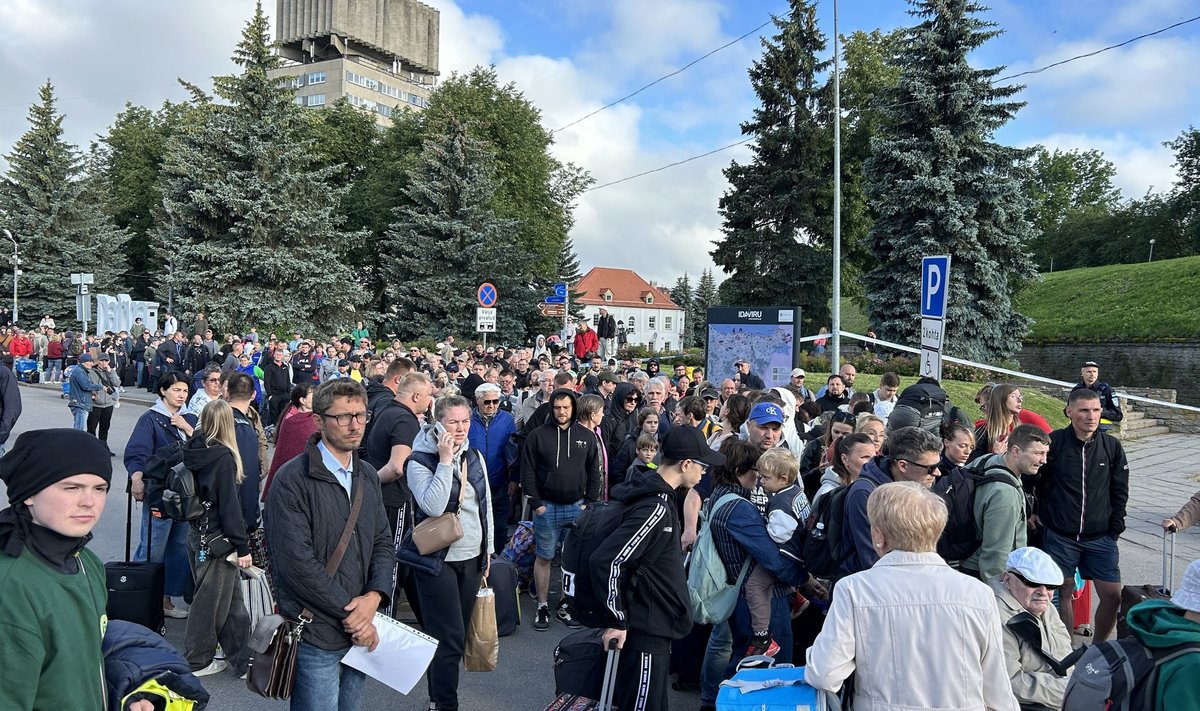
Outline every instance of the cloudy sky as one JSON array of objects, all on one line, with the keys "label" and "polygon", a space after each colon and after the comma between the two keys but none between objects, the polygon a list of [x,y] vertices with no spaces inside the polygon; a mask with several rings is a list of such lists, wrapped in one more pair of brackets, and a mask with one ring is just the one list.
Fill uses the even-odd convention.
[{"label": "cloudy sky", "polygon": [[[543,112],[546,127],[559,128],[761,25],[788,5],[778,0],[428,0],[441,11],[442,73],[495,63],[501,78],[515,83]],[[150,106],[185,98],[177,76],[208,87],[208,77],[232,71],[229,56],[254,5],[249,0],[0,0],[0,26],[6,30],[0,49],[0,154],[26,129],[26,112],[47,77],[55,84],[69,140],[84,145],[103,132],[126,102]],[[1117,182],[1128,198],[1168,188],[1173,181],[1172,154],[1160,144],[1178,135],[1200,112],[1200,21],[1107,53],[1024,78],[1027,107],[997,137],[1008,144],[1100,149],[1118,166]],[[740,141],[739,125],[756,105],[745,71],[762,50],[756,33],[617,106],[555,134],[557,156],[588,169],[600,185]],[[721,226],[716,202],[726,187],[721,170],[747,153],[739,147],[648,176],[588,192],[579,204],[575,242],[584,270],[593,266],[632,267],[648,278],[669,284],[685,271],[694,276],[712,264],[708,254]],[[1008,74],[1032,69],[1170,25],[1199,14],[1194,0],[992,0],[986,16],[1005,30],[972,57],[978,66],[1008,65]],[[912,23],[904,0],[841,0],[840,31],[888,29]],[[832,36],[832,0],[823,0],[818,9],[826,36]]]}]

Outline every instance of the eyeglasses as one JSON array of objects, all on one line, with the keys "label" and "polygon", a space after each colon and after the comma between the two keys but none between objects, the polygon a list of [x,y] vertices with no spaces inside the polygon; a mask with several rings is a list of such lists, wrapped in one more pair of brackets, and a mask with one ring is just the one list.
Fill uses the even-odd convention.
[{"label": "eyeglasses", "polygon": [[900,459],[898,460],[904,462],[909,465],[918,469],[924,469],[927,475],[934,476],[938,471],[939,467],[939,463],[928,465],[921,464],[907,459]]},{"label": "eyeglasses", "polygon": [[498,405],[500,401],[499,399],[489,399],[481,401],[481,405]]},{"label": "eyeglasses", "polygon": [[372,418],[372,412],[367,411],[356,413],[334,414],[317,413],[320,417],[335,420],[339,426],[344,427],[349,426],[352,420],[356,421],[360,424],[365,424],[370,422]]},{"label": "eyeglasses", "polygon": [[211,378],[206,378],[205,377],[204,382],[211,383],[216,383],[220,382],[220,377],[209,377]]},{"label": "eyeglasses", "polygon": [[1009,573],[1013,576],[1024,586],[1034,590],[1039,589],[1043,589],[1050,593],[1055,587],[1047,584],[1035,583],[1030,581],[1015,571],[1010,570]]}]

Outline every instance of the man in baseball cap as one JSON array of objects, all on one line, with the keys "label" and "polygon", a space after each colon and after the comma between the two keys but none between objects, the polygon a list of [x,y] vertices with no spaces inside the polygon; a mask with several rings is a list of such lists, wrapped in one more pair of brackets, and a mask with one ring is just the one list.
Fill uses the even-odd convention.
[{"label": "man in baseball cap", "polygon": [[[668,709],[671,641],[683,638],[691,631],[690,605],[680,540],[681,525],[676,504],[676,489],[694,487],[710,467],[725,463],[725,456],[709,448],[698,429],[687,427],[673,428],[662,443],[660,465],[613,488],[612,498],[626,505],[621,525],[591,555],[592,570],[602,571],[605,607],[602,621],[604,646],[613,640],[626,651],[617,670],[616,707]],[[632,571],[637,570],[637,586],[631,585]]]},{"label": "man in baseball cap", "polygon": [[761,450],[766,451],[779,445],[784,421],[784,416],[781,406],[771,402],[760,402],[753,407],[746,423],[747,435],[744,439]]}]

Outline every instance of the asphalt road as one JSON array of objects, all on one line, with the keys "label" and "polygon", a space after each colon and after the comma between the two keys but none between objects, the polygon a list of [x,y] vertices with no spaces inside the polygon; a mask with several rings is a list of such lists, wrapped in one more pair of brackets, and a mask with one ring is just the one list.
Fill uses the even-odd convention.
[{"label": "asphalt road", "polygon": [[[501,639],[499,667],[491,673],[461,673],[460,704],[464,711],[503,709],[537,711],[544,708],[554,696],[552,659],[554,647],[570,630],[555,621],[548,632],[537,632],[527,625],[533,615],[533,603],[526,595],[522,601],[523,625],[512,635]],[[137,419],[146,407],[128,401],[114,413],[109,445],[116,452],[113,487],[90,547],[104,561],[123,559],[124,553],[126,500],[123,495],[128,477],[121,462],[124,446]],[[22,430],[71,426],[71,417],[57,386],[21,386],[24,410],[9,445]],[[264,700],[245,690],[244,683],[228,672],[203,679],[212,696],[211,709],[283,709],[285,703]],[[1157,584],[1160,577],[1161,551],[1122,539],[1121,544],[1123,577],[1128,581]],[[428,709],[423,681],[407,697],[369,679],[362,709]],[[677,710],[698,708],[698,693],[672,692],[671,708]],[[186,621],[167,619],[169,640],[181,647]],[[1173,512],[1192,492],[1181,489],[1171,501],[1162,503],[1163,515]],[[1176,564],[1176,579],[1190,561],[1181,559]],[[135,504],[135,521],[141,505]]]}]

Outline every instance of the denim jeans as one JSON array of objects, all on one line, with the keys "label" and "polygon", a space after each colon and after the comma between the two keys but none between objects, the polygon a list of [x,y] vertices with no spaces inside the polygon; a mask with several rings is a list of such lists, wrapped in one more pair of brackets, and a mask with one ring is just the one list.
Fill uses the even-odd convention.
[{"label": "denim jeans", "polygon": [[149,525],[153,525],[151,560],[165,563],[165,578],[164,595],[174,597],[184,596],[191,573],[187,548],[187,538],[190,527],[189,523],[151,517],[148,509],[143,504],[141,520],[141,538],[134,556],[134,561],[146,561],[146,539]]},{"label": "denim jeans", "polygon": [[86,426],[89,413],[88,411],[82,408],[73,406],[69,408],[73,416],[73,429],[81,431],[86,431]]},{"label": "denim jeans", "polygon": [[582,512],[582,501],[570,504],[559,504],[542,501],[546,509],[542,514],[533,513],[533,525],[535,540],[535,552],[537,557],[543,560],[553,560],[562,535],[562,529],[575,521]]},{"label": "denim jeans", "polygon": [[359,709],[365,677],[362,672],[341,664],[341,660],[349,650],[327,651],[302,642],[297,652],[296,679],[290,701],[290,711],[355,711]]},{"label": "denim jeans", "polygon": [[732,640],[728,623],[714,624],[709,638],[701,671],[701,703],[714,704],[719,690],[719,685],[725,678],[724,674],[732,652]]}]

